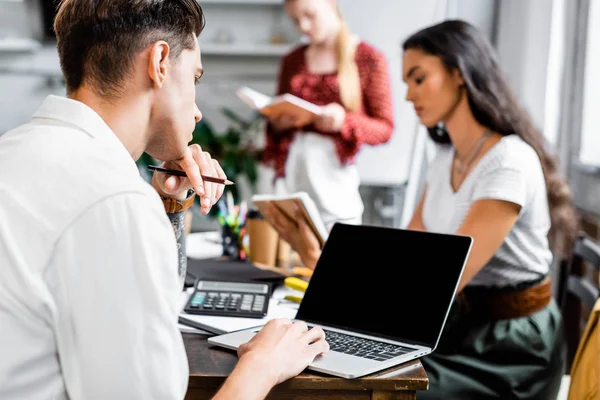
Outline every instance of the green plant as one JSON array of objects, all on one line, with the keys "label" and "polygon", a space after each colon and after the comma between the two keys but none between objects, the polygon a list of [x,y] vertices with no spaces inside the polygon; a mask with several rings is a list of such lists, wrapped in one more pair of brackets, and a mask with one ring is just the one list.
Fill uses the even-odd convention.
[{"label": "green plant", "polygon": [[[193,133],[193,138],[190,144],[199,144],[204,151],[209,152],[214,159],[218,160],[228,178],[234,181],[242,175],[246,177],[254,191],[258,177],[257,168],[260,155],[260,150],[255,147],[256,136],[260,133],[263,117],[259,114],[254,114],[248,119],[243,118],[228,108],[222,108],[221,112],[226,116],[229,122],[228,127],[222,132],[216,132],[212,125],[204,119],[197,124]],[[142,173],[148,165],[158,163],[145,152],[137,163]],[[231,191],[235,201],[238,202],[240,195],[238,185],[227,186],[226,190]],[[212,208],[211,215],[216,216],[216,209]],[[150,177],[149,173],[143,176]]]}]

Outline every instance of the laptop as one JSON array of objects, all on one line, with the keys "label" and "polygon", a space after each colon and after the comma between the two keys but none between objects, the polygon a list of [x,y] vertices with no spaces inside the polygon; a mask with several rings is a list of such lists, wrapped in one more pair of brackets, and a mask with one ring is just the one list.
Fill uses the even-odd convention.
[{"label": "laptop", "polygon": [[[310,327],[319,326],[325,331],[330,350],[327,354],[317,357],[307,369],[350,379],[374,373],[429,354],[436,349],[472,246],[472,237],[367,226],[358,226],[336,223],[330,233],[300,306],[295,319],[306,322]],[[251,339],[261,328],[255,327],[209,338],[211,344],[234,350]]]}]

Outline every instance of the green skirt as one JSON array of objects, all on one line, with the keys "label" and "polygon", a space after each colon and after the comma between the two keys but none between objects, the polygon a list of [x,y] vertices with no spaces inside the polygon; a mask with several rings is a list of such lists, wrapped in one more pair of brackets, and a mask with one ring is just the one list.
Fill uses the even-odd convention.
[{"label": "green skirt", "polygon": [[529,316],[512,319],[491,321],[483,317],[463,317],[459,304],[455,303],[451,312],[438,348],[431,354],[421,360],[429,378],[429,390],[418,393],[417,398],[421,400],[432,399],[504,399],[527,399],[554,400],[557,396],[565,366],[565,353],[561,315],[556,303],[552,301],[546,308]]}]

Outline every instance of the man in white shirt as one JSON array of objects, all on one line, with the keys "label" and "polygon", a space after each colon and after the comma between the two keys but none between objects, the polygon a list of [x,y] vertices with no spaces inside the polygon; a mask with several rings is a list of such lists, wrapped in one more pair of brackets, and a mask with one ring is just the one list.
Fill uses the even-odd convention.
[{"label": "man in white shirt", "polygon": [[[201,196],[202,212],[207,213],[222,193],[222,186],[203,182],[200,175],[226,177],[218,163],[196,146],[187,147],[195,124],[202,117],[195,104],[194,82],[203,74],[197,38],[203,27],[203,14],[195,0],[62,0],[55,24],[60,58],[69,98],[49,97],[30,122],[0,137],[0,399],[183,399],[187,388],[188,365],[177,321],[177,301],[181,290],[175,234],[181,234],[181,212],[193,202],[192,188]],[[252,341],[241,349],[239,364],[215,398],[263,399],[274,385],[299,373],[318,355],[329,350],[322,331],[283,319],[268,324]],[[164,167],[185,170],[189,179],[155,173],[153,188],[141,179],[134,161],[145,151],[159,160],[169,160]]]}]

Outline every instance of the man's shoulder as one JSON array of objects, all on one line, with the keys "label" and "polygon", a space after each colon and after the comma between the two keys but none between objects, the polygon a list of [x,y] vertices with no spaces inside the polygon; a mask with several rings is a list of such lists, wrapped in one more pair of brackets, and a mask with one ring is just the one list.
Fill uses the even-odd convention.
[{"label": "man's shoulder", "polygon": [[155,202],[159,201],[155,192],[141,177],[133,160],[119,143],[105,138],[95,138],[76,128],[60,124],[41,124],[29,123],[7,133],[0,138],[0,188],[4,191],[6,196],[13,197],[22,203],[23,209],[45,216],[50,224],[62,225],[98,202],[120,194],[140,194],[149,198]]}]

